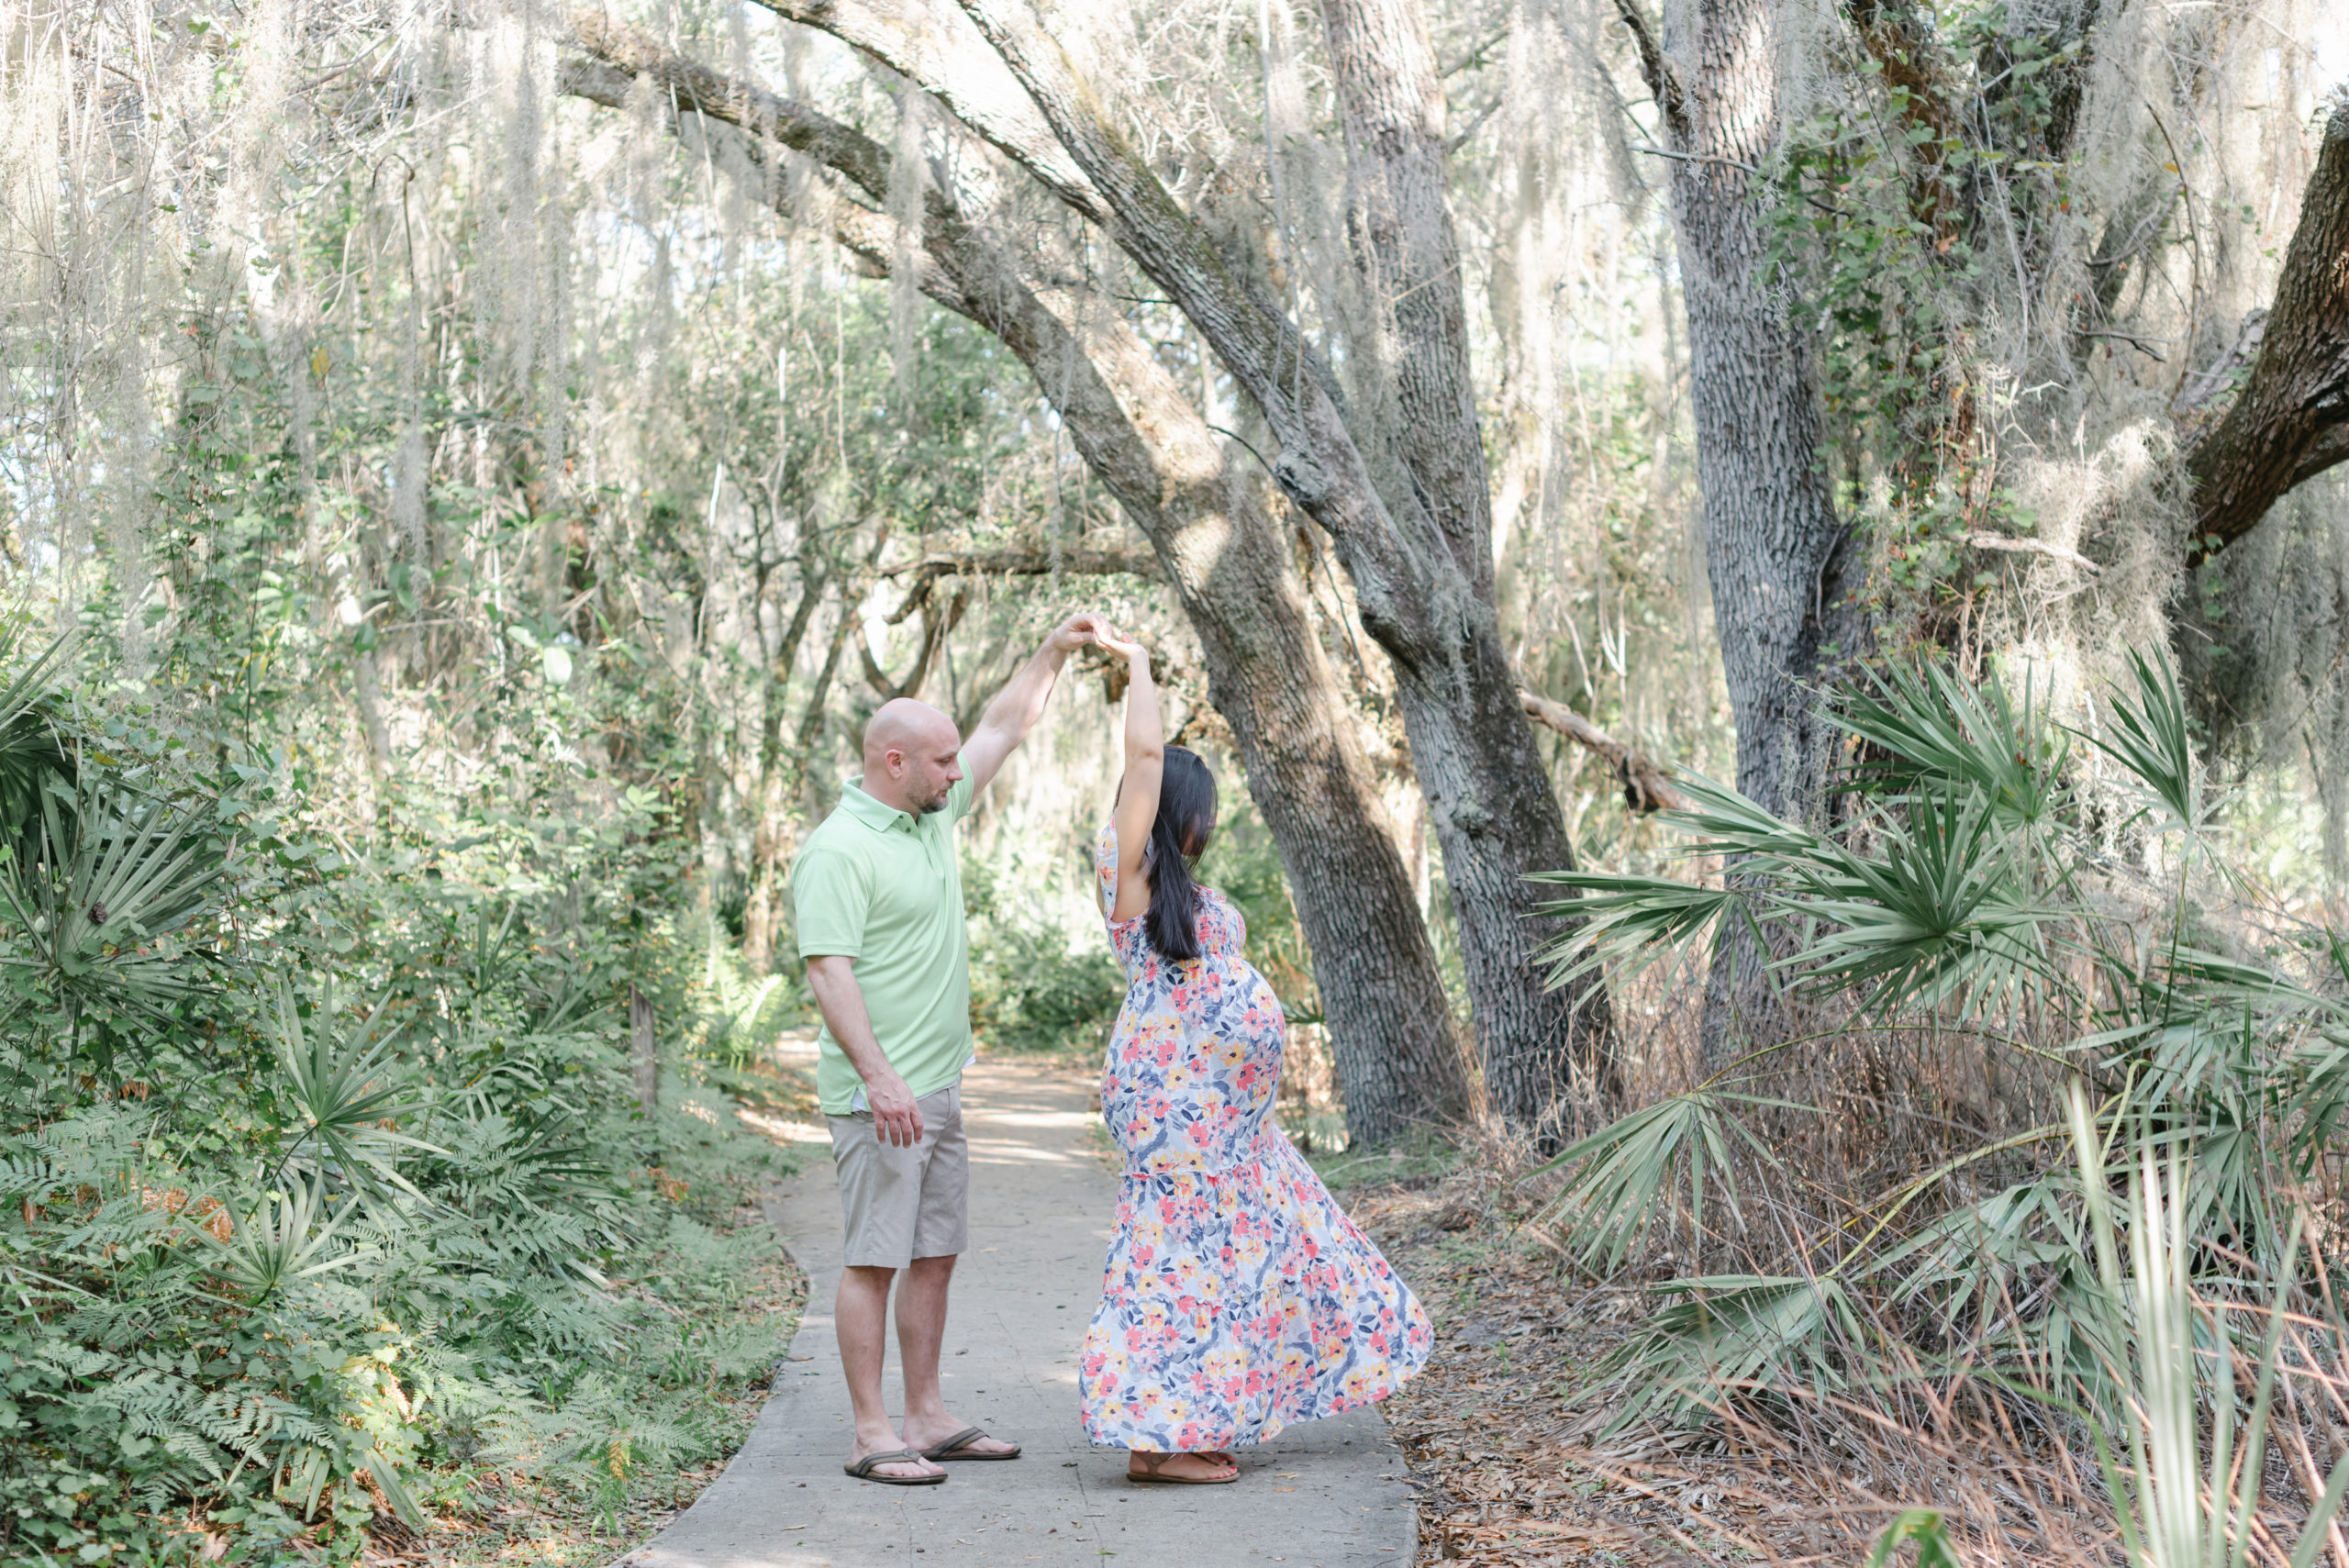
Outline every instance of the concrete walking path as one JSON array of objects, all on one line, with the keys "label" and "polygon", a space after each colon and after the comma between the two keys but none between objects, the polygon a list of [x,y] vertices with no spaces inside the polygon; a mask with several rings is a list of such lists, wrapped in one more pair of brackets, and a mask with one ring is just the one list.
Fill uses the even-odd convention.
[{"label": "concrete walking path", "polygon": [[[952,1463],[945,1485],[907,1489],[855,1482],[841,1472],[851,1436],[831,1318],[841,1229],[828,1141],[819,1128],[804,1128],[803,1168],[770,1204],[768,1212],[812,1283],[808,1307],[770,1399],[744,1446],[722,1476],[653,1540],[621,1561],[631,1568],[903,1568],[915,1563],[1038,1564],[1052,1568],[1218,1568],[1279,1562],[1298,1568],[1409,1568],[1416,1548],[1416,1514],[1399,1457],[1375,1409],[1290,1428],[1267,1445],[1240,1451],[1241,1481],[1219,1488],[1136,1485],[1125,1479],[1125,1451],[1088,1448],[1078,1422],[1075,1364],[1084,1329],[1097,1303],[1117,1184],[1095,1150],[1090,1095],[1074,1076],[1019,1062],[984,1062],[965,1074],[963,1102],[972,1141],[972,1249],[957,1271],[943,1356],[947,1403],[965,1421],[1025,1446],[1017,1462]],[[894,1411],[900,1390],[894,1343],[886,1382]]]}]

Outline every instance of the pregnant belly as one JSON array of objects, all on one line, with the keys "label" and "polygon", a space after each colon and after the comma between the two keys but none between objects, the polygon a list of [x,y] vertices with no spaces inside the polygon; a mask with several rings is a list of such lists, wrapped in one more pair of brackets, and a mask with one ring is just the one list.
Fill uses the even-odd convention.
[{"label": "pregnant belly", "polygon": [[1108,1053],[1101,1093],[1105,1122],[1127,1156],[1129,1169],[1219,1168],[1242,1157],[1276,1092],[1286,1024],[1277,999],[1253,969],[1238,964],[1241,974],[1221,978],[1212,985],[1189,984],[1147,995],[1140,986],[1129,999]]}]

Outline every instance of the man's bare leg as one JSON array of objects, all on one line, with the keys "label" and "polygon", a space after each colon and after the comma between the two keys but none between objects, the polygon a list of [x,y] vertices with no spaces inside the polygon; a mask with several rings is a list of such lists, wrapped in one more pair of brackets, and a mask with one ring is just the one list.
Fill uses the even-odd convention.
[{"label": "man's bare leg", "polygon": [[[889,1290],[896,1271],[887,1267],[851,1266],[842,1269],[836,1298],[835,1321],[843,1370],[851,1398],[855,1429],[849,1462],[852,1464],[872,1454],[923,1445],[901,1437],[886,1415],[883,1388]],[[926,1461],[887,1462],[875,1468],[876,1474],[905,1476],[938,1473],[939,1467]],[[935,1387],[937,1351],[933,1343],[930,1360],[930,1379]]]},{"label": "man's bare leg", "polygon": [[[951,1280],[957,1259],[952,1255],[914,1259],[897,1292],[896,1319],[906,1397],[904,1430],[907,1445],[920,1451],[963,1432],[969,1424],[952,1416],[945,1407],[940,1379],[940,1367]],[[992,1437],[970,1443],[969,1451],[1009,1453],[1017,1444]]]}]

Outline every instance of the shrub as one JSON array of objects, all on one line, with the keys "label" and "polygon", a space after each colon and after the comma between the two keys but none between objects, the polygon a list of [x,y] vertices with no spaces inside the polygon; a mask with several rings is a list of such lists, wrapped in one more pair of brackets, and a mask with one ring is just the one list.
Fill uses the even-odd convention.
[{"label": "shrub", "polygon": [[467,1468],[492,1465],[600,1496],[626,1473],[696,1461],[722,1439],[711,1391],[763,1381],[777,1325],[731,1309],[775,1243],[763,1227],[721,1228],[771,1159],[763,1141],[733,1133],[719,1097],[678,1080],[649,1117],[632,1097],[620,1000],[631,984],[656,992],[672,1021],[698,1006],[660,913],[668,875],[647,795],[607,805],[414,801],[363,854],[298,828],[279,799],[283,771],[263,760],[213,778],[192,772],[182,751],[115,722],[101,756],[72,706],[22,680],[0,700],[0,734],[39,721],[61,744],[0,752],[32,781],[0,780],[0,840],[17,846],[0,870],[0,1556],[60,1561],[192,1561],[219,1547],[265,1561],[285,1541],[347,1559],[384,1513],[416,1529],[463,1497]]},{"label": "shrub", "polygon": [[[2134,1561],[2181,1562],[2236,1527],[2199,1510],[2232,1507],[2224,1445],[2243,1427],[2235,1390],[2279,1385],[2338,1377],[2349,1338],[2334,1313],[2339,1214],[2328,1181],[2349,1074],[2349,942],[2267,903],[2228,846],[2168,665],[2139,658],[2132,684],[2076,729],[2051,723],[2032,699],[1931,669],[1893,676],[1840,710],[1852,758],[1834,832],[1774,818],[1730,789],[1695,778],[1679,825],[1727,869],[1709,881],[1560,873],[1586,923],[1551,954],[1559,974],[1605,963],[1621,987],[1709,946],[1714,972],[1708,1032],[1688,1054],[1689,1081],[1564,1151],[1553,1166],[1562,1184],[1534,1221],[1576,1266],[1609,1274],[1663,1264],[1655,1310],[1608,1365],[1613,1420],[1702,1421],[1732,1407],[1821,1421],[1946,1423],[1959,1387],[2035,1408],[2017,1420],[2086,1450],[2122,1432],[2134,1448],[2108,1487]],[[2208,1433],[2220,1480],[2196,1500],[2197,1446]],[[2285,1307],[2314,1329],[2276,1339]]]}]

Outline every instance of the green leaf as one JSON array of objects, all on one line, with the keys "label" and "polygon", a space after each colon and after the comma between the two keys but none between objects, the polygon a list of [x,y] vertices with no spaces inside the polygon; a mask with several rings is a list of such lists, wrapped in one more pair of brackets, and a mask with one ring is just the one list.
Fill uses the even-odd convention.
[{"label": "green leaf", "polygon": [[2109,705],[2108,734],[2085,736],[2090,743],[2126,770],[2162,814],[2155,823],[2157,831],[2191,831],[2199,827],[2203,815],[2199,770],[2192,750],[2189,719],[2166,651],[2157,648],[2154,659],[2132,648],[2130,657],[2136,687],[2135,701],[2119,697]]},{"label": "green leaf", "polygon": [[1959,1562],[1948,1541],[1941,1512],[1929,1509],[1913,1509],[1898,1514],[1876,1541],[1867,1560],[1866,1568],[1883,1568],[1904,1542],[1913,1541],[1917,1548],[1916,1568],[1959,1568]]}]

